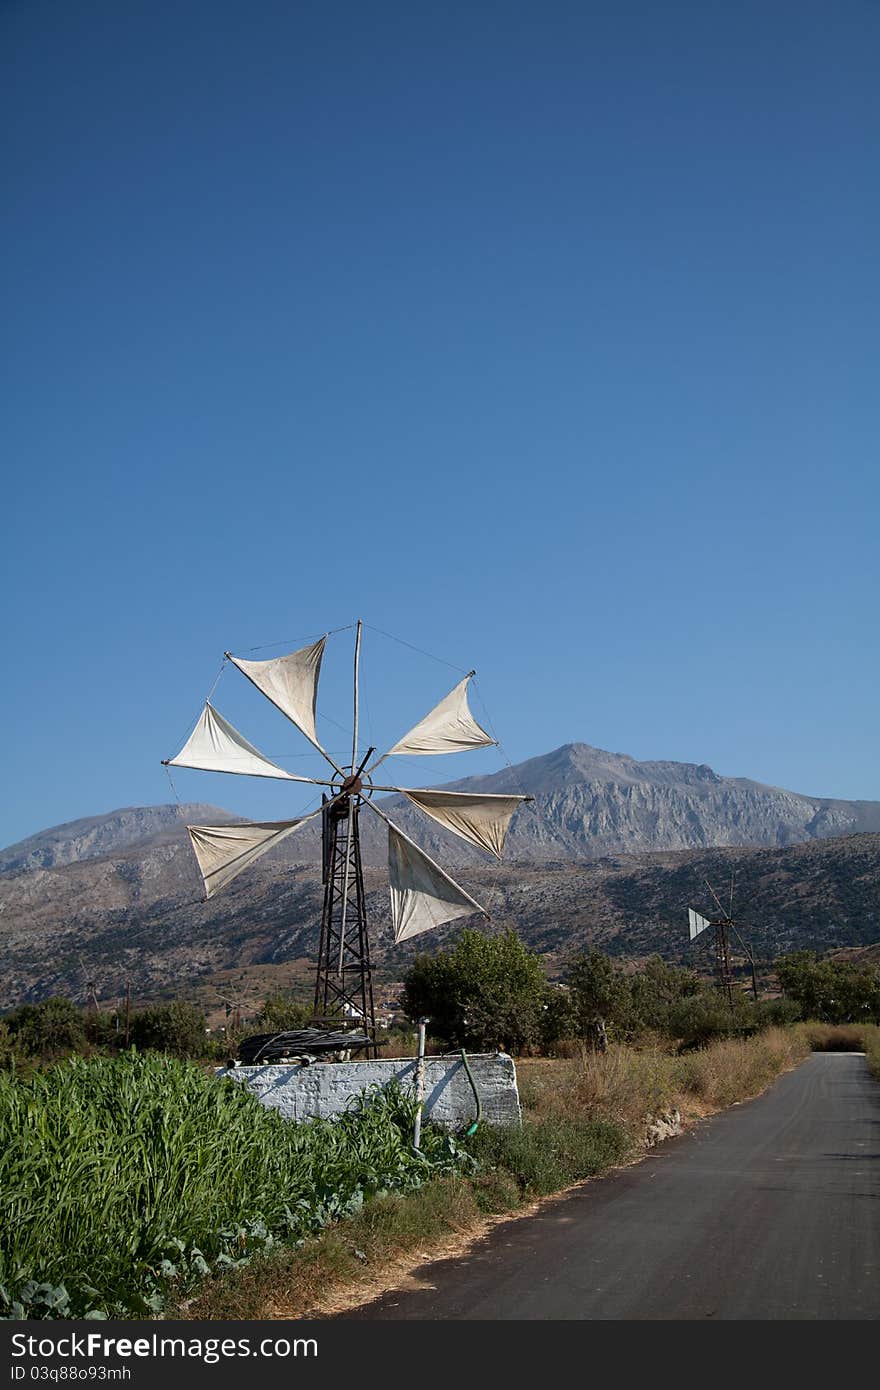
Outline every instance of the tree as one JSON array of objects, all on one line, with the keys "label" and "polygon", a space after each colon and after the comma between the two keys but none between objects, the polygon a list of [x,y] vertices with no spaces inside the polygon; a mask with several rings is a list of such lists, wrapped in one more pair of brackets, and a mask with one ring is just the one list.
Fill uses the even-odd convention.
[{"label": "tree", "polygon": [[592,1043],[602,1051],[606,1050],[608,1025],[616,1023],[622,1025],[629,1011],[630,996],[627,978],[614,966],[609,958],[594,948],[575,957],[570,964],[567,977],[573,1006],[573,1015],[578,1036]]},{"label": "tree", "polygon": [[798,951],[779,958],[775,963],[776,973],[785,995],[800,1006],[805,1017],[833,1023],[880,1021],[880,970],[873,966],[819,958],[813,951]]},{"label": "tree", "polygon": [[541,1043],[551,1048],[560,1041],[575,1038],[578,1034],[577,1017],[575,1003],[568,988],[550,985],[544,1004],[540,1033]]},{"label": "tree", "polygon": [[82,1050],[86,1043],[85,1023],[81,1010],[67,998],[53,997],[39,1003],[22,1005],[7,1016],[6,1023],[14,1050],[49,1060],[72,1051]]},{"label": "tree", "polygon": [[403,1007],[411,1020],[429,1017],[431,1034],[448,1043],[470,1048],[485,1049],[499,1045],[514,1051],[538,1039],[548,988],[539,957],[529,951],[511,929],[492,937],[472,929],[464,929],[453,948],[435,956],[419,955],[404,977]]},{"label": "tree", "polygon": [[704,987],[699,979],[693,972],[668,965],[657,954],[647,960],[642,969],[631,978],[630,988],[634,1028],[666,1032],[670,1031],[671,1013],[679,1008],[684,1002],[700,994]]},{"label": "tree", "polygon": [[149,1049],[167,1052],[180,1057],[192,1057],[201,1055],[206,1049],[205,1014],[192,1004],[182,1001],[175,1001],[169,1004],[156,1006],[136,1012],[131,1019],[131,1039],[135,1046],[143,1050]]},{"label": "tree", "polygon": [[291,991],[277,990],[266,997],[261,1010],[255,1021],[259,1028],[276,1033],[281,1032],[298,1030],[306,1027],[312,1021],[313,1011],[312,1006],[296,1000]]}]

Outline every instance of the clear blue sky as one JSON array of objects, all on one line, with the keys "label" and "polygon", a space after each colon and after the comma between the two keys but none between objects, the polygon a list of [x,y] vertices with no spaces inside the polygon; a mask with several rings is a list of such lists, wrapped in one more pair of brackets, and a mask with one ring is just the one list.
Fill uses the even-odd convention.
[{"label": "clear blue sky", "polygon": [[[639,757],[687,760],[811,793],[878,799],[878,326],[880,5],[873,0],[747,0],[743,3],[344,3],[7,0],[0,10],[5,385],[3,795],[0,843],[79,815],[171,799],[161,759],[176,752],[223,654],[364,619],[479,673],[481,693],[513,762],[577,739]],[[363,655],[370,735],[395,737],[456,680],[454,673],[368,632]],[[300,755],[305,745],[233,670],[217,690],[217,705],[270,753]],[[181,772],[177,791],[259,816],[300,809],[283,789]],[[325,709],[346,725],[346,646],[328,658]],[[408,772],[426,782],[500,765],[493,755]]]}]

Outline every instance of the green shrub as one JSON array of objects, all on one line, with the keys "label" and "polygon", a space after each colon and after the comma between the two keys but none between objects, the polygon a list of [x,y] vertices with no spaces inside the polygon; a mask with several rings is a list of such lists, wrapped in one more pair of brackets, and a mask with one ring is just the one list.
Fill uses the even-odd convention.
[{"label": "green shrub", "polygon": [[776,999],[759,1001],[755,1007],[762,1027],[788,1027],[802,1019],[802,1008],[796,1000],[789,998],[782,997]]},{"label": "green shrub", "polygon": [[192,1058],[202,1056],[206,1049],[205,1014],[194,1005],[181,1001],[159,1005],[136,1012],[132,1015],[130,1027],[132,1044],[142,1050],[152,1050],[164,1052],[183,1058]]},{"label": "green shrub", "polygon": [[818,957],[813,951],[799,951],[779,958],[775,964],[778,978],[786,996],[800,1005],[804,1017],[834,1024],[880,1024],[880,967]]},{"label": "green shrub", "polygon": [[70,1000],[60,997],[53,997],[38,1003],[22,1005],[6,1016],[5,1023],[8,1030],[11,1049],[28,1056],[52,1060],[73,1051],[82,1050],[86,1044],[86,1032],[83,1014]]},{"label": "green shrub", "polygon": [[671,1036],[678,1039],[681,1047],[687,1049],[703,1047],[713,1041],[733,1037],[747,1037],[759,1031],[763,1025],[759,1013],[742,995],[734,994],[732,1004],[721,990],[709,989],[681,1000],[670,1008],[667,1025]]},{"label": "green shrub", "polygon": [[296,999],[290,991],[279,990],[266,997],[262,1008],[255,1021],[255,1032],[267,1031],[276,1032],[292,1031],[306,1028],[312,1019],[314,1013],[312,1006]]},{"label": "green shrub", "polygon": [[569,1121],[551,1118],[537,1123],[526,1120],[521,1127],[480,1128],[468,1142],[468,1148],[483,1169],[510,1174],[526,1194],[545,1195],[600,1172],[622,1159],[630,1152],[631,1144],[626,1132],[618,1125],[601,1121]]},{"label": "green shrub", "polygon": [[419,955],[404,978],[404,1010],[411,1019],[429,1016],[431,1035],[451,1044],[480,1050],[500,1045],[509,1050],[519,1049],[538,1040],[548,987],[538,955],[527,950],[514,932],[509,931],[490,937],[479,931],[465,929],[452,949],[433,956]]}]

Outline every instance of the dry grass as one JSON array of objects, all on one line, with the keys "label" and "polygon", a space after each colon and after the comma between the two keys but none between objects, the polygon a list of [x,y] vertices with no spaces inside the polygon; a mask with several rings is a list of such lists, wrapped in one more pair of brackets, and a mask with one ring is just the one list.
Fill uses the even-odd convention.
[{"label": "dry grass", "polygon": [[483,1168],[477,1177],[439,1179],[410,1194],[377,1198],[360,1212],[297,1249],[284,1251],[206,1284],[199,1296],[172,1315],[189,1318],[298,1318],[329,1314],[406,1283],[416,1266],[463,1251],[494,1222],[523,1212],[535,1199],[633,1157],[644,1142],[646,1119],[678,1108],[686,1124],[734,1102],[752,1097],[810,1052],[811,1041],[806,1029],[773,1029],[748,1040],[716,1043],[702,1051],[678,1056],[658,1048],[611,1047],[605,1055],[579,1048],[577,1056],[561,1059],[520,1059],[517,1069],[525,1123],[520,1131],[486,1131],[477,1145]]},{"label": "dry grass", "polygon": [[639,1049],[623,1045],[610,1047],[604,1055],[584,1050],[579,1058],[519,1061],[518,1075],[524,1114],[539,1121],[574,1115],[618,1124],[637,1140],[643,1138],[646,1119],[677,1109],[686,1121],[703,1116],[725,1106],[757,1095],[781,1072],[803,1060],[810,1051],[811,1041],[802,1030],[772,1029],[749,1039],[720,1041],[698,1051],[678,1056],[657,1046]]},{"label": "dry grass", "polygon": [[821,1051],[864,1051],[872,1074],[880,1081],[880,1026],[872,1024],[831,1025],[811,1022],[798,1025],[794,1031],[801,1033],[807,1040],[812,1050]]},{"label": "dry grass", "polygon": [[790,1029],[773,1028],[749,1039],[721,1041],[708,1048],[675,1059],[678,1080],[685,1098],[693,1098],[713,1111],[760,1094],[781,1072],[804,1060],[811,1050],[807,1039]]}]

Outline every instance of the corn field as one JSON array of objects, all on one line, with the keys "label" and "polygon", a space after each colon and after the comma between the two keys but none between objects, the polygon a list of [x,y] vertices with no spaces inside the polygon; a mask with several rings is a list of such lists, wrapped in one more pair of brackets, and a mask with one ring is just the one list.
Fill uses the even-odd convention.
[{"label": "corn field", "polygon": [[198,1067],[160,1055],[128,1053],[116,1058],[74,1059],[27,1079],[0,1072],[0,1318],[156,1316],[172,1286],[178,1293],[214,1270],[244,1261],[278,1242],[295,1243],[335,1219],[358,1210],[370,1194],[412,1190],[428,1177],[455,1170],[463,1160],[452,1139],[426,1128],[419,1155],[410,1148],[415,1102],[397,1088],[368,1094],[339,1119],[294,1124],[262,1106],[243,1086],[204,1074]]}]

